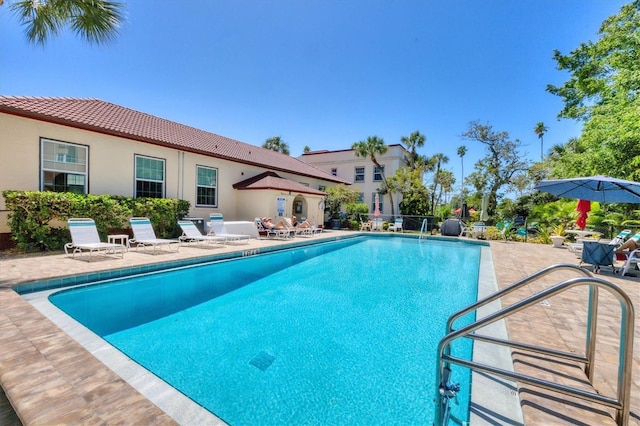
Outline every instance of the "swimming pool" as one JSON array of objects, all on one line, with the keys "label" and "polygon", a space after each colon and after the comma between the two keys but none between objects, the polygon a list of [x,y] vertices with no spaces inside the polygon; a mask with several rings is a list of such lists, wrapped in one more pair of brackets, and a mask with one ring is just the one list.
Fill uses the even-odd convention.
[{"label": "swimming pool", "polygon": [[[423,243],[407,238],[358,238],[191,268],[153,274],[60,292],[50,297],[51,301],[128,355],[231,424],[332,423],[430,423],[433,416],[432,396],[436,346],[449,314],[476,300],[480,251],[478,246],[455,243]],[[460,380],[468,388],[460,394],[459,418],[466,419],[469,380]]]}]

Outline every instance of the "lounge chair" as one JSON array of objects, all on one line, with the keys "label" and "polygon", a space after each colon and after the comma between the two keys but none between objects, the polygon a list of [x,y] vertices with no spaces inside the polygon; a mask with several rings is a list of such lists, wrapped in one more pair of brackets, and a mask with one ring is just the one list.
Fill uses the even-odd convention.
[{"label": "lounge chair", "polygon": [[186,221],[178,221],[178,224],[182,230],[183,234],[179,239],[181,244],[187,243],[206,244],[214,243],[223,244],[227,241],[226,237],[222,236],[207,235],[203,235],[200,231],[192,221]]},{"label": "lounge chair", "polygon": [[396,218],[394,222],[394,223],[389,225],[387,230],[396,232],[397,231],[403,232],[403,219],[401,218]]},{"label": "lounge chair", "polygon": [[[624,265],[621,269],[621,277],[628,273],[628,272],[633,264],[638,268],[640,264],[640,248],[632,251],[626,252],[617,252],[615,253],[617,261],[618,260],[624,261]],[[640,233],[636,233],[635,235],[629,239],[637,242],[636,243],[640,244]]]},{"label": "lounge chair", "polygon": [[294,236],[295,232],[288,229],[284,229],[270,228],[265,227],[260,218],[255,218],[255,224],[258,231],[259,236],[268,238],[290,238]]},{"label": "lounge chair", "polygon": [[165,246],[171,251],[171,244],[175,244],[175,251],[179,251],[180,244],[179,240],[165,239],[161,239],[157,238],[154,231],[151,223],[148,218],[130,218],[130,223],[134,236],[130,243],[136,247],[136,250],[141,247],[146,251],[149,246],[153,248],[153,254],[155,254],[157,249]]},{"label": "lounge chair", "polygon": [[221,237],[225,237],[227,242],[236,241],[240,242],[244,240],[247,244],[249,243],[250,235],[240,234],[233,234],[228,232],[224,224],[224,219],[222,214],[216,213],[210,213],[210,220],[211,230],[209,235],[213,235]]},{"label": "lounge chair", "polygon": [[122,244],[117,244],[101,242],[94,220],[89,218],[70,218],[67,222],[70,231],[72,242],[66,243],[64,247],[66,256],[69,256],[69,250],[71,250],[71,257],[73,258],[77,252],[82,256],[84,250],[89,252],[89,262],[93,252],[101,253],[106,256],[110,254],[115,256],[119,254],[122,259],[126,247]]},{"label": "lounge chair", "polygon": [[294,235],[305,236],[313,236],[314,234],[314,230],[312,227],[308,227],[294,226],[292,223],[291,218],[286,217],[288,218],[285,218],[285,224],[289,229],[289,230],[294,232],[296,234]]}]

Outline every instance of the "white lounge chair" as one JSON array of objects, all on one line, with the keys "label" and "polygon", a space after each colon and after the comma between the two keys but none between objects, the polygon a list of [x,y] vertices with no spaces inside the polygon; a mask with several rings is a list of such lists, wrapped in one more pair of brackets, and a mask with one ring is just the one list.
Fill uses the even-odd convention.
[{"label": "white lounge chair", "polygon": [[223,236],[207,235],[203,235],[200,231],[192,221],[178,221],[178,224],[183,231],[183,235],[179,239],[181,244],[187,243],[206,244],[215,243],[222,244],[226,243],[227,239]]},{"label": "white lounge chair", "polygon": [[153,248],[153,254],[155,254],[157,249],[166,246],[170,251],[172,244],[175,244],[175,251],[179,251],[180,244],[179,240],[165,239],[157,238],[154,231],[151,223],[148,218],[130,218],[130,223],[134,236],[130,243],[136,247],[136,250],[141,247],[146,251],[149,246]]},{"label": "white lounge chair", "polygon": [[295,235],[295,231],[290,230],[288,229],[268,228],[263,224],[261,218],[255,218],[254,222],[255,222],[257,230],[259,235],[268,238],[266,239],[275,238],[291,238]]},{"label": "white lounge chair", "polygon": [[226,228],[224,224],[224,219],[222,214],[216,213],[210,213],[210,220],[211,230],[209,234],[226,238],[227,242],[236,241],[240,242],[243,241],[248,244],[249,243],[250,235],[229,233]]},{"label": "white lounge chair", "polygon": [[401,218],[396,218],[393,224],[390,224],[387,229],[389,230],[387,231],[392,231],[396,232],[398,231],[403,232],[403,219]]},{"label": "white lounge chair", "polygon": [[122,244],[117,244],[101,242],[94,220],[89,218],[70,218],[67,222],[70,231],[72,242],[64,245],[66,256],[69,256],[69,250],[71,250],[71,258],[78,252],[82,256],[83,251],[89,251],[89,262],[93,251],[105,255],[119,255],[122,259],[126,247]]},{"label": "white lounge chair", "polygon": [[296,236],[313,236],[315,232],[313,228],[312,227],[308,227],[294,226],[291,221],[291,218],[286,217],[288,218],[285,218],[285,224],[289,229],[289,230],[294,232]]},{"label": "white lounge chair", "polygon": [[[627,252],[616,252],[615,255],[617,260],[624,261],[624,265],[621,269],[621,276],[627,274],[631,267],[631,266],[636,265],[637,268],[640,263],[640,248]],[[637,233],[629,239],[636,242],[636,244],[640,244],[640,233]]]}]

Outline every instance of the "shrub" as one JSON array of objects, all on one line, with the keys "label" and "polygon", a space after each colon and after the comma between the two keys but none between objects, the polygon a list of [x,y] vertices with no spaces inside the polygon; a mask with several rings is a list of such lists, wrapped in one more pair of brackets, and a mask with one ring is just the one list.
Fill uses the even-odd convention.
[{"label": "shrub", "polygon": [[184,200],[170,199],[135,199],[126,197],[106,195],[90,195],[55,192],[23,191],[7,190],[2,192],[9,213],[9,223],[12,233],[12,239],[16,242],[19,249],[27,251],[35,251],[60,250],[70,239],[70,234],[63,222],[72,217],[87,217],[95,220],[97,229],[103,241],[109,232],[127,227],[127,218],[133,216],[148,216],[161,237],[174,237],[180,234],[176,222],[188,213],[190,203]]}]

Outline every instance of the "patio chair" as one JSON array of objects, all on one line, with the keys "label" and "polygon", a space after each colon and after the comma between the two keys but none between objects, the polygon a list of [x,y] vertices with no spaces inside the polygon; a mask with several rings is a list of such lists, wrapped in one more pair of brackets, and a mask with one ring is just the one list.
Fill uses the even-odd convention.
[{"label": "patio chair", "polygon": [[388,231],[392,231],[396,232],[398,231],[403,232],[403,219],[401,218],[396,218],[393,224],[390,224],[387,229]]},{"label": "patio chair", "polygon": [[221,237],[225,237],[227,242],[232,242],[232,241],[249,243],[250,235],[229,233],[226,228],[224,223],[224,219],[221,213],[210,213],[210,220],[211,230],[209,235],[213,235]]},{"label": "patio chair", "polygon": [[615,274],[616,271],[614,265],[614,246],[609,244],[601,243],[597,241],[583,241],[583,245],[580,266],[584,263],[592,265],[594,273],[599,273],[601,266],[611,266]]},{"label": "patio chair", "polygon": [[214,243],[223,244],[227,241],[226,237],[222,236],[207,235],[203,235],[200,231],[192,221],[187,221],[183,220],[178,222],[178,224],[183,231],[183,235],[178,238],[181,244],[194,242],[197,244],[201,244]]},{"label": "patio chair", "polygon": [[372,231],[373,221],[369,220],[367,221],[360,221],[360,231]]},{"label": "patio chair", "polygon": [[156,255],[156,249],[166,246],[169,251],[171,248],[172,244],[175,244],[175,251],[179,251],[180,244],[180,240],[164,239],[157,238],[154,231],[151,223],[148,218],[132,218],[129,220],[134,236],[130,243],[134,245],[136,249],[142,247],[146,253],[148,247],[152,247],[152,253]]},{"label": "patio chair", "polygon": [[72,242],[65,244],[64,248],[66,256],[69,257],[69,250],[71,250],[71,257],[73,258],[77,252],[82,256],[84,251],[89,251],[89,262],[93,252],[100,253],[106,256],[110,254],[116,256],[119,252],[121,259],[126,249],[125,245],[101,242],[94,220],[89,218],[70,218],[67,222],[70,231]]}]

